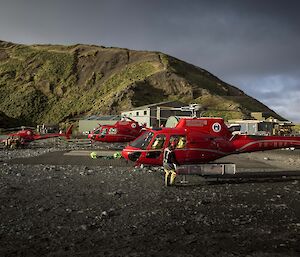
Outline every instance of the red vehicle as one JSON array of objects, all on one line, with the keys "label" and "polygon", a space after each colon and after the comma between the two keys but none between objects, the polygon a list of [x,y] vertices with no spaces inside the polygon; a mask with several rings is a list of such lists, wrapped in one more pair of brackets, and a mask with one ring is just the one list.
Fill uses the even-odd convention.
[{"label": "red vehicle", "polygon": [[12,133],[8,134],[8,138],[1,141],[3,142],[8,146],[12,145],[11,144],[11,143],[15,143],[18,145],[25,145],[31,142],[37,140],[41,140],[56,137],[65,137],[69,139],[72,133],[73,124],[67,129],[66,133],[54,133],[40,134],[36,133],[31,129],[23,129],[15,133]]},{"label": "red vehicle", "polygon": [[[135,139],[145,130],[145,126],[140,126],[139,123],[128,117],[125,117],[125,119],[120,121],[118,121],[113,125],[101,125],[88,135],[88,138],[94,141],[107,142],[127,142],[131,141]],[[128,121],[124,120],[128,118]]]},{"label": "red vehicle", "polygon": [[124,158],[133,161],[137,164],[158,165],[162,165],[163,157],[163,150],[173,141],[178,142],[175,152],[176,158],[179,164],[196,164],[207,163],[228,155],[242,153],[291,147],[300,148],[300,137],[288,136],[267,136],[245,135],[232,134],[232,131],[227,127],[222,118],[182,118],[175,128],[164,128],[157,130],[149,130],[132,142],[127,147],[123,149],[122,154]]}]

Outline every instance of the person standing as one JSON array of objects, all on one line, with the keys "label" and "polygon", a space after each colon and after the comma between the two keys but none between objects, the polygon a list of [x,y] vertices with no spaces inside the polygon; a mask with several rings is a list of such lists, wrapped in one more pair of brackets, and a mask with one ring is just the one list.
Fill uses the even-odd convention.
[{"label": "person standing", "polygon": [[165,148],[163,156],[163,165],[165,173],[165,186],[169,186],[174,185],[176,176],[176,166],[178,166],[179,165],[176,159],[175,153],[174,151],[176,147],[177,143],[176,141],[172,141],[170,145],[166,148]]}]

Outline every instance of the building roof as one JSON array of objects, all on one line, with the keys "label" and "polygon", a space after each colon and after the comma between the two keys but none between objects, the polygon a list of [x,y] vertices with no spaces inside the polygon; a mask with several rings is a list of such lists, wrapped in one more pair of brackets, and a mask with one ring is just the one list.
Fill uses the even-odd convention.
[{"label": "building roof", "polygon": [[93,116],[86,117],[85,120],[120,120],[120,116],[118,115],[113,115],[101,116],[91,115]]},{"label": "building roof", "polygon": [[139,110],[153,107],[162,106],[179,107],[183,106],[184,105],[186,104],[180,101],[165,101],[163,102],[155,103],[147,105],[136,107],[131,110],[126,111],[126,112],[134,110]]},{"label": "building roof", "polygon": [[228,123],[274,123],[274,122],[263,120],[228,120]]}]

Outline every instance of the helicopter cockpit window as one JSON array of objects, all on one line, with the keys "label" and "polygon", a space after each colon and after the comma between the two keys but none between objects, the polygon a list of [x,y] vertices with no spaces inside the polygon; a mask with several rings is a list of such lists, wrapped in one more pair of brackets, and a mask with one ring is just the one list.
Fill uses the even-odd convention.
[{"label": "helicopter cockpit window", "polygon": [[165,135],[158,135],[155,139],[151,147],[151,149],[161,149],[163,147],[165,140],[166,136],[165,138]]},{"label": "helicopter cockpit window", "polygon": [[101,135],[104,136],[107,134],[107,128],[105,128],[101,131]]},{"label": "helicopter cockpit window", "polygon": [[117,129],[115,128],[110,128],[108,133],[111,134],[117,134]]},{"label": "helicopter cockpit window", "polygon": [[179,136],[179,138],[178,143],[176,148],[181,149],[181,148],[185,148],[186,144],[186,136]]},{"label": "helicopter cockpit window", "polygon": [[137,148],[144,149],[142,150],[146,149],[150,142],[153,137],[154,133],[152,132],[147,132],[143,134],[135,140],[134,141],[130,143],[130,146]]},{"label": "helicopter cockpit window", "polygon": [[186,136],[182,135],[174,135],[170,137],[169,146],[172,142],[176,141],[174,142],[177,142],[176,149],[180,149],[185,148],[186,144]]}]

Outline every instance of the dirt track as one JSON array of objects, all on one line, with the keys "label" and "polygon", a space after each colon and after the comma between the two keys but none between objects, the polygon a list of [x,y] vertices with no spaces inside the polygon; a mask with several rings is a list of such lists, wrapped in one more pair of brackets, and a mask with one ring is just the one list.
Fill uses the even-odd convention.
[{"label": "dirt track", "polygon": [[[163,175],[160,170],[136,169],[122,161],[100,160],[93,162],[88,158],[77,157],[73,159],[54,151],[38,157],[6,160],[0,163],[0,204],[1,208],[0,221],[0,256],[300,256],[300,181],[296,179],[230,181],[225,183],[206,182],[197,177],[190,178],[190,184],[167,188],[163,187]],[[256,153],[227,158],[234,158],[240,168],[256,170],[261,169],[278,169],[282,168],[299,170],[299,151]]]}]

